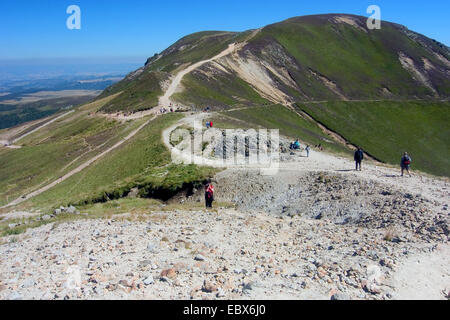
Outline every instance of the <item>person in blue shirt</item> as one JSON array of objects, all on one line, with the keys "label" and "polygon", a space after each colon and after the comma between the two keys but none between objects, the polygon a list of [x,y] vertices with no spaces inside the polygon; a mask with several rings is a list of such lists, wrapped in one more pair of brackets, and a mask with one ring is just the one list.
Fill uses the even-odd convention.
[{"label": "person in blue shirt", "polygon": [[364,154],[361,148],[359,146],[354,155],[354,159],[356,164],[356,171],[358,171],[358,167],[359,167],[359,171],[361,171],[361,165],[362,161],[364,158]]}]

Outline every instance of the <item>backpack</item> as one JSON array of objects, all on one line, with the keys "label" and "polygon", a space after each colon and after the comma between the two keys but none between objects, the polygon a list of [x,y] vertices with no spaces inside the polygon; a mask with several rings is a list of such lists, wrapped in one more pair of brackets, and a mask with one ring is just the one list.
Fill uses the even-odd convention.
[{"label": "backpack", "polygon": [[406,165],[410,165],[411,163],[411,161],[409,157],[405,157],[403,161],[403,164]]},{"label": "backpack", "polygon": [[213,198],[214,188],[212,185],[209,185],[206,189],[205,191],[206,193],[207,198],[209,199]]}]

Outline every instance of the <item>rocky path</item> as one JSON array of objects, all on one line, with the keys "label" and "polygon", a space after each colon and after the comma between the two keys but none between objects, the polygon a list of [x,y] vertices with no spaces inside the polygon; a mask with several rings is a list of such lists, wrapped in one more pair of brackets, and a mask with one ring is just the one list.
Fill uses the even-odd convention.
[{"label": "rocky path", "polygon": [[372,180],[386,185],[392,187],[408,191],[415,194],[419,193],[431,199],[448,204],[450,199],[450,186],[447,178],[439,178],[420,173],[415,173],[413,168],[411,177],[407,176],[401,177],[400,168],[397,168],[380,164],[376,165],[371,162],[363,162],[362,167],[362,171],[354,171],[354,162],[348,158],[340,157],[330,154],[313,150],[310,154],[310,158],[300,157],[296,160],[285,165],[285,169],[304,171],[321,171],[338,173],[342,173],[363,178],[363,179]]},{"label": "rocky path", "polygon": [[[443,299],[446,288],[449,283],[448,265],[438,264],[444,273],[436,273],[433,264],[438,260],[435,255],[436,246],[428,243],[413,242],[409,243],[383,241],[383,230],[367,229],[352,225],[338,226],[327,220],[304,219],[300,217],[280,218],[260,212],[254,213],[218,208],[213,211],[157,211],[138,216],[130,214],[103,220],[88,220],[56,225],[52,224],[29,230],[24,234],[12,237],[16,240],[0,246],[0,299],[331,299],[399,299],[407,297],[421,297],[417,290],[427,285],[433,292],[433,298]],[[402,270],[403,261],[411,261],[420,256],[423,262],[433,254],[433,259],[419,270],[413,265]],[[413,290],[415,295],[404,295]]]},{"label": "rocky path", "polygon": [[[435,201],[442,202],[442,206],[448,206],[450,202],[450,186],[448,178],[440,178],[421,173],[415,173],[413,168],[411,177],[407,176],[401,177],[399,168],[372,161],[364,161],[362,165],[363,171],[354,171],[354,162],[350,159],[312,149],[309,158],[306,157],[306,152],[295,152],[292,156],[287,154],[281,154],[280,170],[285,171],[302,173],[303,172],[321,172],[340,173],[373,181],[398,189],[401,189],[415,194],[419,194]],[[211,116],[211,113],[193,113],[180,120],[179,122],[164,130],[162,135],[164,144],[179,160],[188,161],[196,160],[196,163],[200,163],[203,159],[199,156],[193,156],[189,153],[185,153],[181,152],[170,143],[170,137],[173,131],[177,128],[184,125],[193,127],[195,122],[203,126],[203,118]],[[212,161],[209,165],[215,165]]]},{"label": "rocky path", "polygon": [[440,245],[433,249],[432,252],[415,254],[411,256],[400,264],[397,272],[393,276],[393,285],[396,289],[398,299],[407,300],[436,300],[444,298],[442,297],[450,298],[450,246],[448,245]]}]

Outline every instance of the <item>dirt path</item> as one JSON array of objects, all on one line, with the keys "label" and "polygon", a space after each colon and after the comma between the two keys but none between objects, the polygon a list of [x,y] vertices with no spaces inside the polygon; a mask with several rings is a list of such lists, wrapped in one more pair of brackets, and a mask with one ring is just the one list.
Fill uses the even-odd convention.
[{"label": "dirt path", "polygon": [[[362,167],[363,171],[354,171],[354,162],[350,159],[323,152],[316,150],[311,150],[309,158],[305,158],[306,154],[298,154],[294,161],[284,162],[280,162],[280,170],[287,171],[308,172],[342,172],[361,177],[369,180],[373,180],[395,188],[402,189],[415,194],[420,194],[434,201],[449,205],[450,201],[450,186],[448,178],[440,178],[420,173],[416,173],[412,170],[412,177],[404,176],[400,177],[400,168],[396,168],[391,166],[372,161],[363,161]],[[172,156],[176,156],[180,161],[188,161],[195,160],[198,164],[204,159],[199,155],[193,156],[190,154],[182,152],[172,146],[170,142],[170,136],[173,130],[182,125],[194,126],[194,121],[199,121],[202,126],[203,117],[209,117],[215,113],[198,113],[189,115],[163,131],[162,136],[163,141],[167,148],[172,152]],[[215,167],[221,167],[216,163],[221,163],[220,161],[214,162],[207,162],[206,160],[205,165],[211,165]]]},{"label": "dirt path", "polygon": [[97,115],[111,119],[122,121],[135,120],[151,115],[157,115],[160,107],[155,107],[151,109],[143,111],[136,112],[129,115],[126,115],[122,113],[116,113],[112,114],[106,113],[98,113]]},{"label": "dirt path", "polygon": [[103,152],[95,156],[63,176],[51,183],[43,187],[38,189],[27,195],[19,198],[0,208],[4,208],[16,205],[21,203],[46,191],[58,184],[64,181],[89,166],[97,160],[120,146],[127,141],[133,137],[144,127],[150,122],[155,119],[156,115],[148,120],[124,138]]},{"label": "dirt path", "polygon": [[159,100],[159,105],[165,107],[169,106],[172,102],[171,97],[174,93],[176,93],[179,87],[184,76],[205,64],[214,61],[231,54],[236,52],[244,46],[248,40],[254,37],[261,29],[257,29],[243,42],[237,43],[233,43],[228,46],[228,48],[223,51],[215,56],[209,59],[197,62],[183,70],[178,73],[172,81],[169,86],[165,93]]},{"label": "dirt path", "polygon": [[[26,124],[18,128],[8,129],[9,134],[0,137],[0,144],[10,149],[19,149],[22,147],[18,145],[13,144],[31,134],[56,121],[75,111],[71,110],[64,113],[46,122],[44,120],[42,125],[40,125],[34,129],[19,136],[13,139],[9,139],[19,132],[19,134],[25,131],[29,128],[32,127],[34,122],[30,122],[27,126]],[[22,128],[22,130],[19,129]]]},{"label": "dirt path", "polygon": [[[392,278],[392,284],[397,290],[395,299],[402,300],[439,300],[444,296],[449,294],[450,290],[450,246],[448,245],[439,245],[433,252],[414,255],[402,262],[397,271]],[[443,288],[446,292],[442,292]]]},{"label": "dirt path", "polygon": [[[173,125],[165,129],[162,133],[162,138],[163,142],[167,148],[171,151],[172,161],[176,161],[178,163],[191,163],[192,160],[195,163],[202,163],[204,159],[200,156],[194,156],[189,153],[180,151],[179,149],[173,147],[170,141],[171,134],[178,126],[184,125],[193,126],[195,121],[199,121],[201,124],[203,118],[212,114],[210,113],[194,113],[180,120]],[[205,163],[205,165],[213,166],[218,168],[218,166],[211,162],[212,163]]]},{"label": "dirt path", "polygon": [[67,112],[66,112],[55,118],[47,122],[28,132],[10,141],[10,143],[11,145],[22,139],[27,136],[35,132],[64,117],[69,114],[73,113],[74,111],[75,110],[71,110]]},{"label": "dirt path", "polygon": [[15,137],[23,133],[27,130],[33,127],[33,126],[41,124],[52,119],[52,115],[47,117],[43,118],[24,123],[17,125],[17,126],[6,129],[2,129],[0,135],[0,143],[7,143]]},{"label": "dirt path", "polygon": [[100,114],[98,115],[112,119],[124,121],[130,120],[134,120],[142,118],[146,116],[159,114],[159,109],[162,107],[168,108],[171,104],[175,104],[170,98],[174,93],[178,91],[182,80],[185,75],[189,73],[198,68],[204,64],[221,58],[231,53],[236,50],[242,46],[242,44],[238,44],[232,43],[225,50],[213,57],[209,59],[200,61],[194,64],[179,72],[171,81],[168,87],[163,96],[159,97],[159,105],[151,109],[130,114],[131,115],[126,115],[122,113],[106,114]]},{"label": "dirt path", "polygon": [[134,113],[130,115],[118,114],[103,114],[103,116],[119,120],[133,120],[138,119],[144,117],[148,115],[158,114],[161,107],[165,107],[166,108],[175,103],[171,99],[172,95],[178,91],[182,80],[185,75],[191,72],[205,64],[219,59],[231,54],[237,51],[243,47],[249,39],[253,38],[261,29],[256,29],[248,38],[246,41],[239,43],[233,43],[228,46],[229,47],[212,58],[200,61],[189,66],[178,73],[172,79],[168,87],[163,96],[159,97],[159,105],[149,110]]},{"label": "dirt path", "polygon": [[161,98],[160,96],[159,102],[160,106],[168,107],[172,102],[171,97],[177,90],[180,85],[182,78],[187,74],[198,68],[204,64],[221,58],[227,55],[232,53],[238,47],[235,43],[231,43],[228,48],[217,55],[211,58],[206,60],[200,61],[192,65],[178,73],[172,81],[165,93]]}]

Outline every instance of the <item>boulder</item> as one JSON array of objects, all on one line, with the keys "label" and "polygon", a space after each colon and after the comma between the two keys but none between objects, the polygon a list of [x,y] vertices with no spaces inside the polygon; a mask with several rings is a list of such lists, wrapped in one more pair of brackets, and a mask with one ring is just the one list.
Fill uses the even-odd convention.
[{"label": "boulder", "polygon": [[206,259],[203,255],[199,254],[195,256],[194,259],[194,260],[199,261],[204,261]]},{"label": "boulder", "polygon": [[172,279],[176,278],[177,274],[176,275],[176,270],[173,268],[169,268],[171,269],[166,269],[161,272],[160,277],[162,278],[166,277],[164,278]]},{"label": "boulder", "polygon": [[134,188],[132,188],[129,192],[127,196],[129,198],[137,198],[139,191],[140,190],[136,187]]},{"label": "boulder", "polygon": [[71,206],[67,208],[67,213],[71,214],[75,214],[77,211],[75,207],[71,205]]},{"label": "boulder", "polygon": [[218,291],[217,285],[216,287],[213,283],[212,283],[206,280],[205,280],[202,287],[202,291],[209,293],[213,292]]},{"label": "boulder", "polygon": [[149,285],[154,283],[154,279],[152,275],[149,276],[143,281],[145,285]]}]

